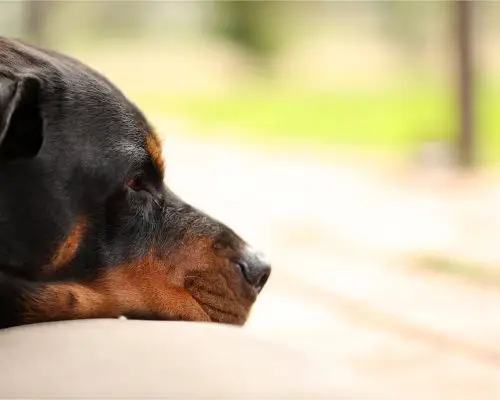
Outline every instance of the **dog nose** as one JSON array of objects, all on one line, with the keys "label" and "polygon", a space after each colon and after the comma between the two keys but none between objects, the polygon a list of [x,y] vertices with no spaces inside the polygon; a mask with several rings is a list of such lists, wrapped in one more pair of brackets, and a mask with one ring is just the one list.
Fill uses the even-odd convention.
[{"label": "dog nose", "polygon": [[271,266],[262,253],[256,251],[251,248],[247,248],[244,253],[242,258],[238,261],[238,265],[241,270],[245,280],[259,292],[260,292],[267,282],[271,272]]}]

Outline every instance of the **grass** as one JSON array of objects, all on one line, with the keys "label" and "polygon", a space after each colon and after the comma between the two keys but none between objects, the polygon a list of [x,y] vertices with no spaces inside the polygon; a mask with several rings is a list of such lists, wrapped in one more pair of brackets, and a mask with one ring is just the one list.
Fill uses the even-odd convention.
[{"label": "grass", "polygon": [[[266,143],[283,142],[315,144],[319,146],[336,145],[352,145],[399,153],[413,152],[422,141],[430,139],[450,140],[458,130],[456,122],[456,107],[451,91],[441,87],[427,85],[409,85],[398,89],[341,91],[322,93],[265,89],[241,90],[222,96],[170,96],[165,93],[138,93],[134,98],[149,113],[164,114],[188,120],[194,124],[195,130],[203,134],[216,136],[230,131],[234,140],[251,140]],[[500,162],[500,88],[489,87],[478,90],[477,125],[479,136],[479,157],[482,162]]]},{"label": "grass", "polygon": [[427,256],[416,259],[416,267],[452,276],[474,283],[494,287],[500,290],[500,268],[496,269],[479,264],[437,256]]}]

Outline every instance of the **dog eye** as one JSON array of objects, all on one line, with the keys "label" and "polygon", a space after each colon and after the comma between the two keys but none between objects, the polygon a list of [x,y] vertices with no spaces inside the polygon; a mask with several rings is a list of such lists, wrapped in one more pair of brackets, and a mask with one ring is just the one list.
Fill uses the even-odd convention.
[{"label": "dog eye", "polygon": [[132,178],[134,179],[130,179],[126,184],[127,187],[133,190],[138,190],[137,186],[137,182],[138,182],[137,178]]},{"label": "dog eye", "polygon": [[135,177],[137,178],[133,178],[127,181],[126,186],[132,190],[137,192],[142,191],[147,191],[146,186],[139,177]]}]

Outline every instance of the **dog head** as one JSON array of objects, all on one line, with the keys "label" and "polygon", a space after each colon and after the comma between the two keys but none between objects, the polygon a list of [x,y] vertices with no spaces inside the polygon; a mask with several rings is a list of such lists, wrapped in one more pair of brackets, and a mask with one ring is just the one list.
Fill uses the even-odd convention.
[{"label": "dog head", "polygon": [[[106,299],[110,316],[121,314],[139,318],[188,319],[240,324],[244,323],[255,300],[270,275],[270,265],[230,228],[181,200],[164,183],[165,165],[159,138],[143,115],[123,94],[101,75],[75,60],[53,52],[48,52],[11,40],[0,39],[0,180],[2,187],[0,198],[0,266],[11,273],[31,279],[71,282],[83,282]],[[204,312],[203,316],[186,310],[194,307]]]}]

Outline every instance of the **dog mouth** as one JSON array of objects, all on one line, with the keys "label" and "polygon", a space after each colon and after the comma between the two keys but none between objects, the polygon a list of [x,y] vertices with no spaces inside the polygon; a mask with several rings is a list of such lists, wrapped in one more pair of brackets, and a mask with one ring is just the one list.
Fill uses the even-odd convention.
[{"label": "dog mouth", "polygon": [[243,326],[249,318],[254,301],[243,304],[234,301],[234,300],[223,297],[215,298],[201,294],[191,295],[191,298],[198,304],[208,317],[208,319],[195,319],[183,318],[181,314],[161,315],[153,310],[147,311],[146,310],[127,312],[120,315],[117,319],[152,321],[175,321],[198,322],[205,322],[218,323],[239,326]]},{"label": "dog mouth", "polygon": [[[193,298],[208,316],[213,323],[220,323],[243,326],[248,319],[251,309],[251,305],[249,306],[236,304],[234,302],[226,300],[222,297],[216,300],[212,298],[208,300],[206,299],[202,299],[202,295],[192,296]],[[122,314],[118,319],[153,321],[183,321],[183,319],[179,317],[174,317],[167,319],[153,312],[147,313],[136,313],[135,312]]]},{"label": "dog mouth", "polygon": [[194,299],[213,322],[224,323],[235,325],[243,325],[248,318],[252,307],[258,297],[260,290],[251,286],[240,280],[238,283],[223,274],[216,276],[212,276],[210,280],[202,276],[191,276],[186,279],[185,283],[185,287],[189,294]]},{"label": "dog mouth", "polygon": [[212,291],[198,291],[190,293],[193,298],[207,314],[212,322],[223,323],[235,325],[244,325],[248,318],[252,307],[258,296],[258,290],[253,289],[244,296],[240,294],[236,296],[232,293],[216,293]]},{"label": "dog mouth", "polygon": [[237,312],[233,310],[229,310],[205,303],[198,302],[200,305],[210,318],[211,321],[217,323],[222,323],[234,325],[244,325],[248,318],[250,310],[246,310],[245,312]]}]

